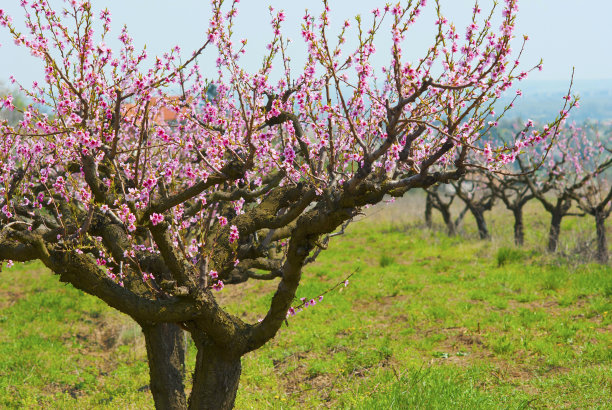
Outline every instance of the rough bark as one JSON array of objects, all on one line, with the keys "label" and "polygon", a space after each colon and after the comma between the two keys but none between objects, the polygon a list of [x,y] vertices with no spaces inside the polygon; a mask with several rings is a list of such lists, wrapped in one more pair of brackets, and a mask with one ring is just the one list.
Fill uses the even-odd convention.
[{"label": "rough bark", "polygon": [[145,338],[150,374],[150,388],[154,399],[156,410],[183,410],[187,408],[187,402],[183,386],[185,353],[184,332],[178,325],[171,323],[160,323],[156,324],[141,325]]},{"label": "rough bark", "polygon": [[455,236],[457,233],[456,225],[453,222],[449,212],[447,212],[449,211],[441,213],[443,214],[444,221],[447,227],[448,234],[451,236]]},{"label": "rough bark", "polygon": [[551,221],[549,233],[548,250],[550,252],[556,252],[558,245],[560,232],[560,228],[561,222],[563,215],[563,213],[559,212],[551,212]]},{"label": "rough bark", "polygon": [[487,239],[490,237],[485,219],[483,210],[477,207],[470,207],[470,211],[474,217],[477,223],[478,231],[480,239]]},{"label": "rough bark", "polygon": [[460,228],[466,213],[468,211],[468,207],[466,206],[459,214],[455,219],[454,223],[455,231],[456,232],[458,232]]},{"label": "rough bark", "polygon": [[596,212],[595,215],[596,228],[597,240],[597,259],[600,263],[605,264],[608,262],[609,258],[607,241],[605,229],[605,215],[600,212]]},{"label": "rough bark", "polygon": [[427,227],[431,229],[433,225],[432,218],[432,213],[433,207],[432,200],[429,194],[426,196],[425,213],[425,222]]},{"label": "rough bark", "polygon": [[448,234],[449,236],[453,236],[456,235],[457,231],[456,232],[456,227],[452,219],[449,208],[444,207],[440,207],[439,210],[443,218],[445,224],[447,228]]},{"label": "rough bark", "polygon": [[514,217],[514,237],[515,245],[521,247],[524,243],[524,232],[523,215],[523,211],[522,206],[519,206],[513,209],[512,209]]},{"label": "rough bark", "polygon": [[195,371],[193,377],[193,388],[189,400],[189,409],[196,410],[224,410],[233,408],[238,388],[241,371],[241,360],[239,355],[235,355],[229,354],[224,350],[212,345],[195,342],[198,350],[196,360]]}]

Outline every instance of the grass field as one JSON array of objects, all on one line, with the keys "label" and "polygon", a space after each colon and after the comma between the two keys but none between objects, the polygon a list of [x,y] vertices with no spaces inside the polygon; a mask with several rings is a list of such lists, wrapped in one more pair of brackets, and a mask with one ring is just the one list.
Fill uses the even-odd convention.
[{"label": "grass field", "polygon": [[[237,409],[326,407],[367,409],[406,408],[612,408],[612,268],[587,262],[593,232],[591,219],[567,219],[563,225],[561,255],[543,255],[548,219],[534,204],[527,214],[527,245],[523,251],[510,247],[512,226],[508,214],[499,209],[489,216],[493,240],[478,241],[472,220],[466,220],[464,234],[450,239],[438,230],[424,230],[418,221],[423,206],[415,198],[391,206],[383,212],[374,209],[335,240],[313,265],[307,267],[298,297],[314,298],[354,272],[349,284],[326,295],[323,301],[290,319],[273,342],[244,358]],[[0,408],[152,408],[143,338],[137,325],[97,300],[63,284],[36,263],[5,269],[0,275]],[[221,303],[252,322],[264,316],[274,284],[253,282],[240,287],[226,287],[220,295]],[[188,368],[192,367],[196,353],[190,345]]]}]

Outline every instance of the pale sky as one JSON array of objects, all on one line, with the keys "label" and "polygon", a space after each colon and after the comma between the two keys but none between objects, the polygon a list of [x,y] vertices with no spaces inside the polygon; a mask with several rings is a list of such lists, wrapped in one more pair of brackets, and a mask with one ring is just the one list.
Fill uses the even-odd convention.
[{"label": "pale sky", "polygon": [[[522,61],[527,65],[534,65],[543,57],[545,66],[543,72],[534,72],[530,80],[569,80],[573,65],[576,69],[576,80],[612,79],[612,0],[519,0],[520,9],[517,22],[517,39],[526,33],[530,38]],[[113,18],[113,40],[117,37],[123,24],[127,24],[130,34],[134,37],[137,48],[146,44],[150,56],[160,54],[178,44],[186,57],[203,43],[210,13],[210,0],[92,0],[97,11],[108,6]],[[256,67],[271,35],[267,5],[286,10],[285,31],[294,41],[292,52],[296,65],[303,60],[303,48],[300,32],[301,18],[306,7],[318,13],[322,6],[319,0],[300,1],[292,0],[241,0],[235,39],[247,37],[249,42],[244,62],[248,68]],[[23,49],[15,47],[5,28],[0,27],[0,80],[6,81],[12,73],[24,86],[42,77],[41,65]],[[405,49],[411,59],[417,59],[433,38],[433,1],[429,0],[428,12],[424,14],[409,36]],[[384,6],[385,0],[330,0],[332,23],[338,26],[346,19],[359,13],[368,18],[373,8]],[[473,5],[473,0],[441,0],[443,12],[448,19],[456,22],[458,27],[463,27]],[[0,7],[17,22],[22,19],[23,13],[19,6],[20,0],[0,0]],[[492,0],[480,0],[483,13],[492,4]],[[207,67],[205,54],[200,60],[203,67]],[[61,4],[60,0],[50,0],[52,4]],[[380,52],[385,57],[386,45]],[[116,47],[117,43],[110,42],[109,46]],[[513,47],[520,46],[518,40]]]}]

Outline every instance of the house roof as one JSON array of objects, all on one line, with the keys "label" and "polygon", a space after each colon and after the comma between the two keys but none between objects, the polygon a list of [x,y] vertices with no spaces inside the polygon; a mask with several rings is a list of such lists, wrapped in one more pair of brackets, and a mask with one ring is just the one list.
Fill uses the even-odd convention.
[{"label": "house roof", "polygon": [[[179,113],[183,112],[184,114],[188,110],[184,107],[180,107],[182,104],[183,98],[179,96],[165,97],[165,103],[160,107],[158,104],[161,98],[157,97],[151,98],[149,106],[152,107],[157,107],[157,111],[153,120],[153,123],[158,125],[178,120]],[[124,116],[129,117],[136,114],[140,110],[142,106],[138,106],[135,104],[129,103],[124,105]]]}]

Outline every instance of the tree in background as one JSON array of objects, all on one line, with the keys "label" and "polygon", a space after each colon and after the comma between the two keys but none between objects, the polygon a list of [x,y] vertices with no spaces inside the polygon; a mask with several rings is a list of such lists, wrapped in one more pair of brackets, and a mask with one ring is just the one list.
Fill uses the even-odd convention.
[{"label": "tree in background", "polygon": [[[239,65],[246,42],[231,37],[237,4],[214,0],[205,44],[182,64],[178,46],[143,69],[146,52],[136,50],[125,28],[120,34],[121,50],[113,51],[104,42],[110,31],[110,12],[93,13],[91,2],[70,0],[65,11],[56,13],[47,2],[24,3],[26,31],[20,32],[0,9],[0,24],[12,33],[15,41],[44,62],[44,81],[20,89],[33,103],[23,110],[23,120],[12,126],[5,121],[0,128],[0,261],[42,261],[59,279],[101,299],[139,323],[145,335],[153,395],[157,408],[232,408],[241,372],[241,357],[267,343],[296,311],[294,304],[304,265],[318,254],[334,231],[352,219],[364,206],[381,202],[386,195],[400,197],[408,191],[458,179],[473,165],[495,170],[512,161],[519,147],[550,144],[573,103],[567,101],[559,118],[545,131],[525,133],[510,146],[493,145],[477,148],[496,99],[516,81],[528,76],[510,50],[517,9],[516,0],[507,0],[484,15],[476,3],[470,25],[461,32],[443,16],[439,7],[434,41],[420,60],[408,61],[403,55],[410,29],[425,6],[425,0],[390,5],[343,25],[332,35],[327,0],[318,16],[305,12],[301,33],[308,52],[305,66],[297,71],[291,66],[287,39],[280,33],[285,13],[270,9],[272,35],[260,68],[251,74]],[[224,286],[252,279],[275,280],[278,284],[267,312],[258,323],[247,323],[223,309],[214,297]],[[188,401],[183,389],[181,331],[188,331],[197,350],[193,387]],[[212,83],[198,70],[197,57],[210,51],[218,67]],[[376,47],[391,49],[391,61],[381,68],[374,65]],[[392,36],[384,47],[378,34],[386,29]],[[344,39],[355,34],[357,46],[349,50]],[[161,120],[169,110],[177,115],[172,124]],[[15,108],[9,96],[2,101],[3,110]],[[95,20],[101,19],[102,34],[94,35]],[[166,91],[172,87],[183,90],[178,98]],[[280,79],[271,75],[274,66],[282,68]]]},{"label": "tree in background", "polygon": [[433,226],[432,217],[432,210],[435,209],[439,211],[442,216],[448,235],[452,236],[456,235],[464,216],[468,209],[467,206],[461,211],[457,217],[453,220],[451,211],[451,207],[457,195],[455,188],[450,185],[436,185],[426,189],[425,220],[427,226],[431,228]]},{"label": "tree in background", "polygon": [[527,202],[536,197],[532,194],[528,185],[524,180],[524,175],[505,175],[501,176],[494,173],[487,173],[488,182],[488,186],[496,197],[502,201],[508,210],[512,211],[514,219],[514,239],[515,245],[521,247],[524,243],[524,234],[523,209]]},{"label": "tree in background", "polygon": [[[601,174],[601,167],[604,163],[597,163],[603,148],[598,138],[594,136],[585,128],[572,125],[564,128],[559,134],[557,142],[552,149],[519,156],[517,161],[532,194],[543,206],[545,210],[551,214],[551,220],[549,232],[548,252],[556,252],[558,245],[562,219],[566,216],[573,215],[583,216],[571,210],[574,199],[586,190],[593,189],[592,179]],[[536,172],[532,172],[533,168],[538,168]]]},{"label": "tree in background", "polygon": [[[483,172],[483,176],[487,179],[487,188],[498,198],[502,201],[506,208],[513,213],[514,223],[514,241],[516,246],[523,246],[524,240],[523,208],[529,201],[535,198],[526,179],[531,177],[532,172],[527,171],[523,173],[520,168],[515,163],[506,166],[503,173]],[[521,133],[525,132],[533,126],[533,122],[530,120],[523,124],[516,121],[506,125],[505,130],[510,136],[499,135],[500,140],[508,142],[520,137]],[[530,152],[519,152],[519,155],[526,156],[533,154]],[[550,186],[546,186],[541,193],[545,195]]]},{"label": "tree in background", "polygon": [[455,188],[456,195],[465,205],[475,219],[480,239],[490,239],[490,234],[486,223],[485,212],[490,211],[495,203],[495,196],[492,189],[488,185],[485,173],[480,170],[472,171],[467,174],[459,181],[451,181],[451,185]]},{"label": "tree in background", "polygon": [[[571,192],[573,198],[581,210],[595,218],[597,250],[596,256],[598,261],[604,264],[609,261],[607,240],[605,226],[605,222],[612,212],[612,186],[610,179],[609,171],[612,166],[612,150],[604,146],[598,133],[587,141],[581,140],[586,146],[581,147],[580,152],[583,156],[581,166],[589,169],[583,171],[585,182],[576,189]],[[605,140],[610,141],[609,135]]]},{"label": "tree in background", "polygon": [[612,212],[612,188],[609,182],[602,179],[597,178],[597,182],[590,184],[591,189],[586,188],[583,193],[576,195],[575,198],[580,209],[595,218],[597,249],[596,258],[600,263],[605,264],[609,262],[608,245],[606,234],[605,222]]}]

